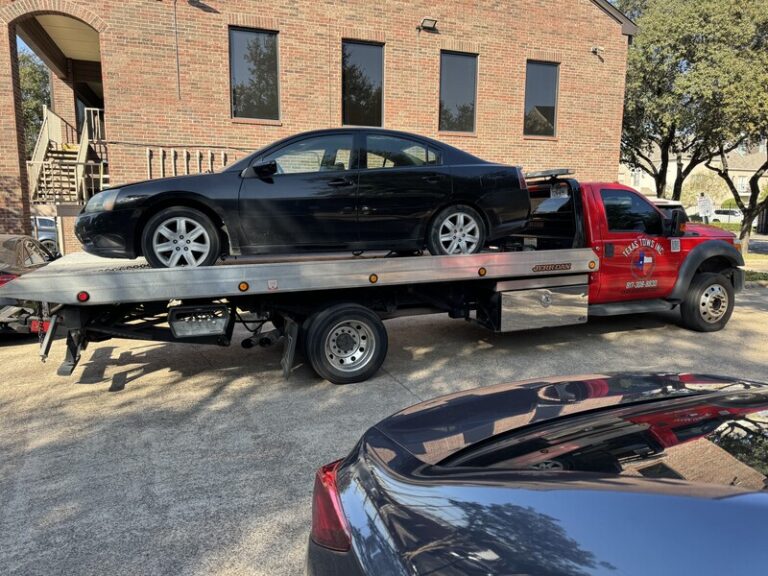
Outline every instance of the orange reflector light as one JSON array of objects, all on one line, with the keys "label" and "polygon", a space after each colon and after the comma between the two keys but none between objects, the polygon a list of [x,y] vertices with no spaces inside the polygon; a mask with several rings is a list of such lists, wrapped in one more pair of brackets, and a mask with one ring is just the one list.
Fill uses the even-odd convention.
[{"label": "orange reflector light", "polygon": [[478,273],[481,278],[482,277],[486,276],[487,272],[486,268],[482,267],[478,269]]},{"label": "orange reflector light", "polygon": [[590,270],[594,270],[595,269],[597,264],[596,263],[595,261],[590,261],[588,265],[588,267]]},{"label": "orange reflector light", "polygon": [[369,277],[370,284],[371,283],[373,284],[377,283],[379,278],[377,274],[371,274]]},{"label": "orange reflector light", "polygon": [[78,301],[82,303],[87,302],[90,298],[90,296],[88,292],[84,291],[81,291],[77,293],[76,297]]},{"label": "orange reflector light", "polygon": [[238,288],[240,292],[244,292],[248,291],[250,286],[249,285],[247,282],[244,281],[239,283]]}]

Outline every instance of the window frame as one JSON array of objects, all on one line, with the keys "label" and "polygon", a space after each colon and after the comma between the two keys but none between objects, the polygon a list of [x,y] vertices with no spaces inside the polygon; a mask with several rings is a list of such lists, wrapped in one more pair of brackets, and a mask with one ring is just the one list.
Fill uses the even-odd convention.
[{"label": "window frame", "polygon": [[[637,192],[621,188],[600,188],[599,193],[606,225],[606,232],[609,234],[644,234],[648,236],[653,236],[660,237],[664,236],[665,216],[658,207]],[[656,213],[659,218],[659,231],[655,233],[648,232],[644,224],[644,228],[642,231],[634,229],[611,229],[607,207],[604,196],[604,192],[623,193],[630,195],[639,201],[644,203]]]},{"label": "window frame", "polygon": [[[357,164],[360,170],[365,172],[383,170],[389,171],[396,170],[404,170],[434,168],[444,166],[445,151],[440,147],[435,146],[428,142],[407,136],[402,136],[398,134],[382,133],[367,131],[362,134],[362,139],[360,145]],[[368,138],[372,136],[378,136],[403,140],[423,147],[426,151],[426,157],[429,158],[429,153],[430,149],[436,150],[440,156],[440,162],[436,164],[432,164],[426,163],[422,165],[400,166],[385,167],[385,166],[373,168],[368,167],[368,155],[369,151],[368,144]]]},{"label": "window frame", "polygon": [[[526,61],[523,101],[523,137],[526,139],[532,139],[555,140],[559,139],[559,102],[561,83],[561,76],[560,72],[561,66],[560,62],[551,61],[529,58]],[[555,93],[554,104],[555,111],[553,123],[554,129],[552,135],[547,135],[527,134],[525,124],[527,95],[528,69],[530,63],[548,65],[554,67],[556,71]]]},{"label": "window frame", "polygon": [[[341,37],[340,70],[340,123],[342,127],[373,128],[383,128],[385,125],[385,101],[386,85],[385,81],[386,77],[386,57],[385,50],[386,44],[382,42]],[[344,66],[343,62],[344,48],[344,44],[352,44],[365,45],[379,47],[381,51],[381,122],[379,126],[364,124],[348,124],[344,122],[345,111],[344,104]]]},{"label": "window frame", "polygon": [[[472,52],[464,52],[455,50],[441,49],[439,55],[439,65],[437,113],[437,130],[439,134],[458,135],[466,135],[471,136],[477,134],[478,104],[480,64],[479,54]],[[471,131],[451,130],[445,130],[441,128],[440,107],[440,103],[442,99],[443,58],[443,54],[449,54],[463,56],[474,56],[475,66],[474,90],[473,99],[474,106],[473,113],[473,127]]]},{"label": "window frame", "polygon": [[[359,139],[360,135],[351,130],[340,130],[321,134],[304,134],[298,137],[282,142],[278,145],[265,151],[254,158],[249,165],[251,166],[263,162],[268,157],[276,154],[284,149],[307,140],[322,138],[342,136],[348,136],[352,138],[352,148],[350,152],[350,168],[342,172],[346,173],[360,169],[360,154],[361,144]],[[314,172],[299,172],[278,174],[274,174],[273,177],[295,176],[300,175],[330,173],[334,171],[316,171]]]},{"label": "window frame", "polygon": [[[234,122],[281,125],[283,116],[282,113],[282,79],[281,72],[281,53],[280,31],[270,29],[230,25],[227,26],[229,67],[229,88],[230,120]],[[274,35],[276,44],[277,108],[277,118],[261,118],[245,116],[236,116],[234,98],[233,52],[232,33],[234,31],[268,34]]]}]

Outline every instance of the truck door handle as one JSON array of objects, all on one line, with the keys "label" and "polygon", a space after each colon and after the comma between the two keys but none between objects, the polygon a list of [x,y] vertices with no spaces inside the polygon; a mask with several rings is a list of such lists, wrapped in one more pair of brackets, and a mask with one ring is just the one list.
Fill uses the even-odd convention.
[{"label": "truck door handle", "polygon": [[336,178],[328,181],[328,185],[332,187],[346,187],[354,185],[352,181],[346,178]]},{"label": "truck door handle", "polygon": [[605,246],[605,257],[613,257],[614,255],[614,245],[611,243],[606,243]]}]

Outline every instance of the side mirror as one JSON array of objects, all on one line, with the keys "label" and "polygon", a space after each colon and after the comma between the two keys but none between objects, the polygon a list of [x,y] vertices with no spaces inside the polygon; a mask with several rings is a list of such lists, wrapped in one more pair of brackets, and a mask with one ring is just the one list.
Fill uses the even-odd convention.
[{"label": "side mirror", "polygon": [[241,178],[267,178],[277,173],[277,163],[273,159],[272,161],[257,163],[243,170],[241,173]]},{"label": "side mirror", "polygon": [[686,222],[681,211],[676,209],[672,211],[670,222],[670,237],[680,237],[684,235],[683,224]]}]

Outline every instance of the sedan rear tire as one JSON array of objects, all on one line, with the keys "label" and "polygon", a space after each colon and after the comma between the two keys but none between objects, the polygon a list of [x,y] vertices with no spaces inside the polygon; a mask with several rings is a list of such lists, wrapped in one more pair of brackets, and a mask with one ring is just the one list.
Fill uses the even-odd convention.
[{"label": "sedan rear tire", "polygon": [[149,219],[142,232],[142,251],[149,264],[154,268],[197,267],[213,265],[219,259],[221,242],[218,230],[209,217],[196,209],[176,206],[163,209]]},{"label": "sedan rear tire", "polygon": [[427,249],[433,255],[473,254],[481,251],[485,244],[486,235],[485,226],[482,218],[478,212],[470,206],[462,205],[454,205],[441,210],[432,221],[429,228],[427,238]]}]

